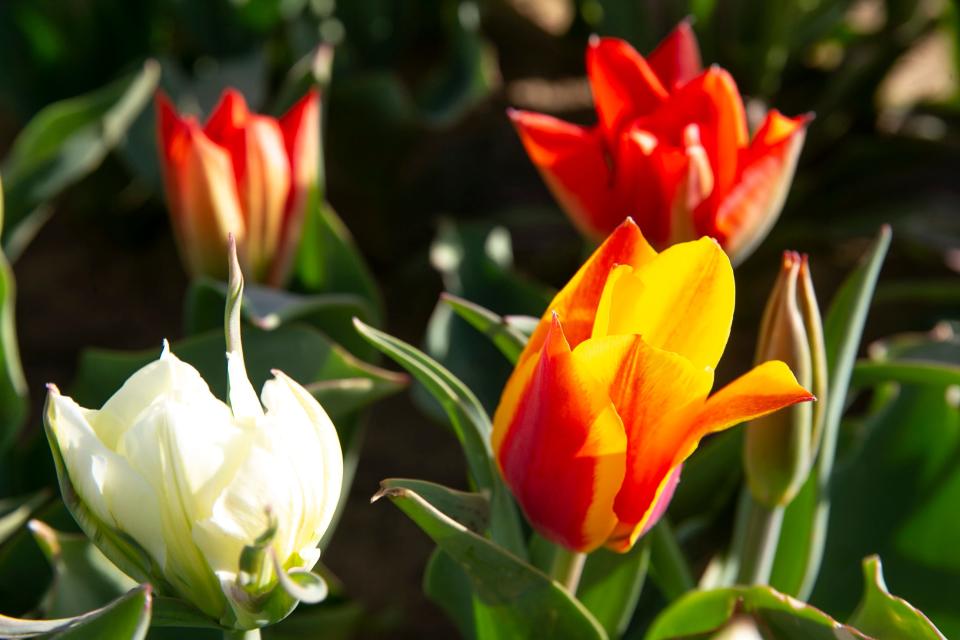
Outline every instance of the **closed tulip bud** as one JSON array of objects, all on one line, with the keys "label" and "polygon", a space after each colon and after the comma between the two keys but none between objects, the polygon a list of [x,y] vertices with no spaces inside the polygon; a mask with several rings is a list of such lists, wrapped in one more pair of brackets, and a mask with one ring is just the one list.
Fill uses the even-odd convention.
[{"label": "closed tulip bud", "polygon": [[810,116],[788,117],[771,109],[751,137],[741,96],[731,74],[716,66],[703,69],[696,37],[688,22],[682,22],[646,59],[625,41],[615,38],[591,38],[586,54],[586,68],[597,114],[597,125],[582,127],[544,114],[513,110],[509,114],[528,155],[561,206],[584,235],[601,240],[630,215],[636,220],[648,241],[657,249],[706,236],[715,238],[735,263],[743,260],[767,234],[778,217],[787,195]]},{"label": "closed tulip bud", "polygon": [[556,297],[532,334],[504,390],[493,420],[492,447],[504,478],[533,527],[545,537],[573,551],[589,552],[603,545],[623,553],[663,514],[681,476],[681,467],[704,436],[812,398],[782,361],[767,361],[713,393],[713,373],[728,340],[734,310],[734,275],[728,258],[715,241],[708,238],[675,245],[660,253],[651,248],[635,223],[628,219],[600,246]]},{"label": "closed tulip bud", "polygon": [[240,261],[247,278],[278,287],[286,281],[295,254],[310,192],[319,179],[319,93],[313,89],[279,119],[250,112],[240,92],[228,89],[203,128],[193,117],[181,117],[164,94],[157,95],[158,135],[168,205],[182,257],[190,274],[224,278],[227,261],[227,235],[232,233],[237,240]]},{"label": "closed tulip bud", "polygon": [[[152,583],[160,594],[182,598],[226,628],[249,629],[273,623],[287,615],[300,600],[319,600],[325,595],[325,584],[309,571],[319,559],[318,543],[331,523],[341,491],[343,464],[337,433],[326,413],[308,391],[278,370],[264,385],[259,400],[246,376],[239,341],[228,334],[228,359],[229,404],[216,398],[195,368],[177,358],[165,344],[160,357],[133,374],[99,410],[85,409],[50,385],[44,418],[64,500],[82,529],[109,559],[136,580]],[[239,328],[239,288],[231,295],[232,316]]]},{"label": "closed tulip bud", "polygon": [[808,267],[807,257],[793,252],[785,252],[781,270],[764,313],[757,350],[757,362],[778,358],[789,365],[801,384],[811,389],[818,399],[818,403],[796,405],[784,411],[754,420],[747,426],[745,444],[745,468],[750,491],[758,502],[770,508],[788,504],[796,495],[808,477],[819,446],[823,424],[827,377],[821,318]]}]

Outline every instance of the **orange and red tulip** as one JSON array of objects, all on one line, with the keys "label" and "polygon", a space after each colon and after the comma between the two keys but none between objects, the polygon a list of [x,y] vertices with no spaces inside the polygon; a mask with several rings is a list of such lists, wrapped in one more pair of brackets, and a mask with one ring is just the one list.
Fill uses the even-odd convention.
[{"label": "orange and red tulip", "polygon": [[612,233],[554,299],[530,339],[506,385],[494,418],[492,444],[501,473],[532,525],[546,538],[575,551],[590,551],[603,545],[624,552],[661,516],[679,479],[680,467],[706,435],[812,398],[782,361],[767,361],[711,395],[714,371],[728,340],[734,308],[734,278],[729,258],[714,240],[708,238],[677,244],[658,254],[647,242],[637,225],[629,217]]},{"label": "orange and red tulip", "polygon": [[750,139],[741,97],[731,75],[717,66],[702,71],[697,41],[688,23],[682,22],[646,59],[627,43],[615,38],[592,38],[587,49],[586,64],[598,119],[597,126],[581,127],[544,114],[513,110],[509,113],[527,152],[561,206],[584,234],[597,239],[605,237],[629,215],[637,221],[649,242],[658,249],[704,236],[715,237],[734,261],[741,261],[766,235],[782,209],[804,139],[809,116],[787,117],[772,109]]},{"label": "orange and red tulip", "polygon": [[190,274],[222,278],[226,276],[228,233],[236,237],[242,266],[247,278],[276,286],[282,285],[290,270],[310,192],[319,178],[319,92],[312,90],[279,119],[250,112],[241,93],[231,89],[226,91],[203,128],[194,117],[181,117],[165,95],[157,94],[158,136],[167,200],[180,250]]}]

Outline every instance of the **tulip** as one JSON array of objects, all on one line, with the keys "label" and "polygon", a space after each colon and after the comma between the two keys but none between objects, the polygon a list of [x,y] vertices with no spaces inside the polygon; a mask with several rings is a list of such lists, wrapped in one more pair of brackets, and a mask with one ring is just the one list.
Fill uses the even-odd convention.
[{"label": "tulip", "polygon": [[603,545],[623,553],[662,515],[679,478],[680,468],[704,436],[796,403],[814,399],[781,361],[765,362],[712,395],[713,373],[728,340],[734,307],[734,280],[730,261],[714,240],[707,238],[675,245],[658,254],[647,242],[636,224],[629,217],[610,235],[554,299],[529,340],[505,388],[494,417],[492,445],[502,475],[534,528],[547,538],[573,551],[588,552]]},{"label": "tulip", "polygon": [[827,380],[825,348],[820,313],[809,272],[807,257],[789,251],[784,253],[781,270],[764,313],[757,350],[757,362],[778,358],[786,362],[796,374],[800,383],[812,389],[819,399],[817,405],[801,404],[784,411],[752,421],[745,430],[744,459],[748,487],[756,501],[769,508],[786,505],[797,495],[810,473],[820,442],[823,424]]},{"label": "tulip", "polygon": [[204,128],[192,117],[180,117],[166,95],[157,94],[158,136],[168,205],[181,254],[188,271],[194,276],[203,275],[222,279],[226,275],[228,234],[232,233],[237,240],[241,264],[248,279],[280,287],[287,279],[298,244],[310,193],[319,177],[319,93],[313,89],[279,119],[250,112],[241,94],[230,88],[224,94]]},{"label": "tulip", "polygon": [[742,100],[732,77],[717,66],[702,71],[697,41],[688,23],[683,22],[645,59],[624,41],[614,38],[591,38],[585,62],[599,123],[585,128],[543,114],[520,111],[508,112],[528,153],[552,193],[584,235],[601,240],[630,215],[637,221],[648,241],[658,249],[704,236],[714,237],[735,262],[743,260],[769,231],[782,209],[804,138],[808,115],[789,119],[773,109],[750,139]]},{"label": "tulip", "polygon": [[[246,374],[239,342],[239,304],[241,288],[232,289],[227,361],[229,404],[216,398],[195,368],[177,358],[165,344],[160,357],[134,373],[100,410],[85,409],[50,385],[45,412],[45,424],[64,499],[81,528],[114,563],[136,580],[151,582],[161,594],[180,597],[226,628],[251,629],[275,622],[287,615],[299,600],[323,598],[323,581],[309,572],[319,559],[318,543],[333,519],[342,486],[343,460],[337,433],[327,414],[307,390],[278,370],[264,385],[259,400]],[[318,587],[306,592],[302,585]]]}]

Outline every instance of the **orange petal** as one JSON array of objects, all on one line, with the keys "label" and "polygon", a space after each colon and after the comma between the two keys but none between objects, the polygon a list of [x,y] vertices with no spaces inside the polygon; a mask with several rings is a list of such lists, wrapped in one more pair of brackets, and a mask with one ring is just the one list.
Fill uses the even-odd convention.
[{"label": "orange petal", "polygon": [[550,327],[553,311],[563,318],[566,337],[574,347],[591,335],[596,311],[610,271],[617,263],[639,267],[653,260],[657,254],[650,246],[633,220],[627,219],[616,228],[553,299],[535,331],[531,336],[520,358],[520,362],[539,353]]},{"label": "orange petal", "polygon": [[775,110],[770,112],[743,155],[737,183],[721,202],[710,232],[718,238],[732,258],[739,261],[746,257],[767,234],[777,219],[788,194],[799,155],[802,148],[809,116],[788,119]]},{"label": "orange petal", "polygon": [[644,522],[648,512],[652,515],[655,499],[673,468],[675,450],[683,443],[677,439],[683,436],[674,427],[678,416],[683,416],[690,406],[700,406],[707,397],[713,382],[712,371],[696,366],[682,356],[652,347],[637,335],[617,335],[585,341],[574,350],[574,359],[579,369],[591,372],[607,391],[623,424],[627,439],[626,471],[622,487],[615,502],[615,510],[620,520],[632,524]]},{"label": "orange petal", "polygon": [[715,368],[728,340],[734,310],[735,292],[733,272],[729,260],[716,242],[707,237],[697,241],[682,243],[672,246],[641,267],[620,266],[611,272],[599,302],[592,334],[595,338],[611,335],[640,334],[648,345],[682,355],[698,368]]},{"label": "orange petal", "polygon": [[700,52],[696,36],[693,30],[689,19],[683,19],[667,37],[662,40],[647,58],[649,64],[667,90],[671,91],[688,82],[702,72],[702,65]]},{"label": "orange petal", "polygon": [[243,149],[245,130],[251,115],[248,109],[245,99],[241,93],[234,89],[227,89],[223,93],[204,127],[204,132],[210,140],[228,151],[234,166],[235,173],[238,178],[246,173],[245,156]]},{"label": "orange petal", "polygon": [[666,99],[667,93],[657,76],[640,54],[625,41],[614,38],[591,38],[587,52],[586,65],[595,105],[602,128],[614,140],[621,128],[631,120],[653,111]]},{"label": "orange petal", "polygon": [[232,232],[240,245],[244,241],[246,230],[238,198],[232,163],[227,151],[210,140],[195,122],[188,122],[182,162],[180,184],[181,202],[178,225],[180,246],[190,271],[195,275],[201,274],[216,277],[225,277],[227,269],[227,235]]},{"label": "orange petal", "polygon": [[607,153],[598,131],[577,126],[543,114],[510,110],[509,114],[529,156],[554,196],[581,232],[590,237],[602,237],[623,220],[627,212],[617,212],[613,202],[612,178]]},{"label": "orange petal", "polygon": [[670,470],[656,489],[652,503],[646,510],[639,522],[630,522],[620,521],[611,534],[605,546],[614,551],[621,553],[626,553],[632,548],[636,541],[654,526],[665,513],[680,481],[682,468],[682,464]]},{"label": "orange petal", "polygon": [[545,537],[576,551],[589,551],[603,544],[617,522],[613,512],[613,502],[623,480],[626,440],[620,419],[601,385],[586,371],[577,366],[558,319],[555,315],[538,357],[518,367],[509,381],[494,418],[493,443],[496,457],[504,478],[530,522]]},{"label": "orange petal", "polygon": [[292,107],[279,121],[290,166],[291,186],[284,210],[284,215],[278,249],[268,281],[273,286],[282,286],[285,280],[297,248],[305,210],[311,190],[318,184],[320,169],[320,95],[318,90],[312,89]]}]

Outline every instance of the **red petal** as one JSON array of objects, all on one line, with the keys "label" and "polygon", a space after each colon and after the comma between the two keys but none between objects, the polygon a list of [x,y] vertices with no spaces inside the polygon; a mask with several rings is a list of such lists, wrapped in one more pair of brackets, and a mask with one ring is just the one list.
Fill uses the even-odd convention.
[{"label": "red petal", "polygon": [[666,99],[667,93],[657,76],[640,54],[625,41],[614,38],[592,38],[588,46],[586,65],[596,108],[602,128],[613,140],[629,121],[654,110]]},{"label": "red petal", "polygon": [[505,480],[534,528],[547,538],[574,550],[589,551],[603,544],[616,524],[612,505],[623,477],[626,440],[621,423],[604,390],[590,374],[577,367],[558,320],[555,315],[538,358],[517,367],[494,417],[494,449]]},{"label": "red petal", "polygon": [[227,150],[230,155],[234,168],[234,172],[239,182],[246,174],[245,132],[251,116],[244,98],[242,94],[233,88],[224,91],[217,105],[211,114],[204,128],[204,132],[209,139]]},{"label": "red petal", "polygon": [[509,114],[532,161],[558,201],[581,231],[590,237],[602,237],[623,220],[627,213],[615,211],[613,184],[609,159],[602,138],[597,130],[580,127],[543,114],[511,110]]},{"label": "red petal", "polygon": [[702,72],[702,65],[700,52],[696,36],[688,18],[679,23],[669,35],[661,41],[651,54],[646,58],[649,64],[667,90],[671,91],[688,82]]}]

